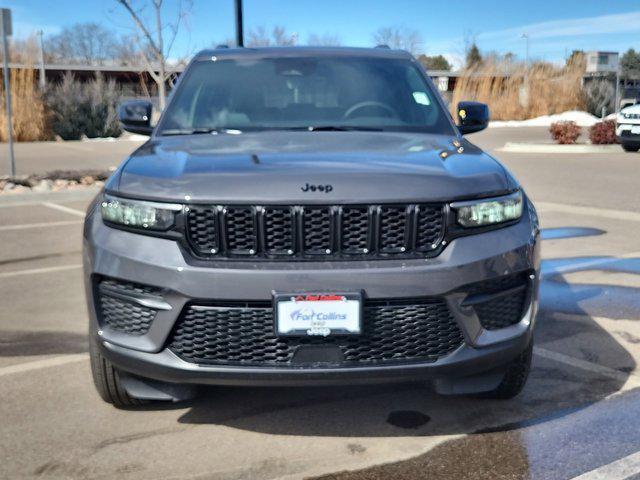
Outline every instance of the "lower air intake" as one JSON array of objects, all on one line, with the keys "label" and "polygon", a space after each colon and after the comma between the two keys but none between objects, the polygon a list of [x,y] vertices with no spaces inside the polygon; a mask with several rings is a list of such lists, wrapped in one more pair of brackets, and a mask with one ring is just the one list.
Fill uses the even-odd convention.
[{"label": "lower air intake", "polygon": [[311,345],[337,347],[343,356],[338,365],[351,366],[394,363],[433,362],[449,354],[459,347],[463,341],[462,334],[445,302],[439,299],[367,301],[364,308],[363,334],[355,336],[315,337],[277,337],[274,332],[273,310],[269,304],[230,304],[205,306],[191,305],[184,309],[168,341],[168,348],[185,361],[201,364],[270,366],[291,366],[293,357],[299,347]]}]

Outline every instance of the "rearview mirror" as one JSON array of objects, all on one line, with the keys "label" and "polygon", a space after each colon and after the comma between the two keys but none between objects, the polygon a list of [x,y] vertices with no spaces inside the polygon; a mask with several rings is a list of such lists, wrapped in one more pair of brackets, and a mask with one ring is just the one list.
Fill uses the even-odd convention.
[{"label": "rearview mirror", "polygon": [[465,135],[483,130],[488,127],[489,119],[489,109],[486,104],[478,102],[465,101],[459,103],[457,109],[458,123],[458,127],[462,135]]},{"label": "rearview mirror", "polygon": [[151,126],[151,119],[153,106],[151,102],[144,100],[132,100],[121,103],[119,110],[119,120],[123,129],[129,132],[145,135],[151,135],[153,129]]}]

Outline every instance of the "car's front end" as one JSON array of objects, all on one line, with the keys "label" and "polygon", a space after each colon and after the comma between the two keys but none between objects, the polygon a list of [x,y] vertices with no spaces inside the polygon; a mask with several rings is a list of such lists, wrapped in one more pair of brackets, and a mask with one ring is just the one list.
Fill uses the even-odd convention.
[{"label": "car's front end", "polygon": [[[198,132],[175,128],[154,136],[118,168],[87,213],[84,236],[85,275],[96,384],[104,398],[117,404],[124,394],[137,398],[183,398],[178,385],[300,385],[431,380],[442,394],[499,391],[510,397],[523,386],[530,360],[539,278],[539,228],[535,209],[521,187],[503,166],[445,125],[444,133],[363,127],[353,132],[351,126],[332,129],[292,128]],[[422,108],[435,106],[436,95],[428,91],[408,97]],[[477,104],[468,104],[466,114],[470,119]],[[504,386],[515,378],[520,384]]]},{"label": "car's front end", "polygon": [[640,148],[640,105],[632,105],[621,110],[618,114],[616,120],[616,136],[619,143],[622,144],[623,148],[628,151],[638,151]]},{"label": "car's front end", "polygon": [[[535,315],[539,264],[537,220],[534,209],[517,185],[502,181],[506,190],[489,198],[458,197],[445,202],[444,188],[429,188],[429,180],[421,181],[416,164],[377,176],[372,172],[367,183],[351,180],[345,172],[322,177],[321,184],[332,185],[332,192],[303,192],[308,176],[303,169],[297,179],[288,175],[289,192],[276,175],[264,174],[263,184],[244,202],[218,200],[218,195],[200,196],[196,191],[164,202],[131,199],[133,195],[113,190],[98,198],[88,215],[85,232],[85,267],[92,335],[96,336],[104,356],[125,372],[169,382],[253,385],[276,385],[440,378],[437,384],[493,370],[507,364],[530,343]],[[359,295],[362,303],[362,331],[352,335],[278,335],[274,321],[274,294],[329,294],[337,292]],[[455,152],[444,161],[453,170],[484,161],[477,152]],[[123,184],[122,176],[133,178],[126,185],[141,185],[136,175],[118,172],[109,185]],[[268,171],[275,163],[264,160],[253,169]],[[219,195],[231,195],[234,189],[218,184]],[[475,185],[490,181],[486,176],[476,176]],[[487,223],[478,225],[469,219],[483,217]],[[438,201],[425,195],[436,190]],[[384,183],[396,183],[400,188],[386,188]],[[480,209],[470,213],[469,207],[476,205]]]}]

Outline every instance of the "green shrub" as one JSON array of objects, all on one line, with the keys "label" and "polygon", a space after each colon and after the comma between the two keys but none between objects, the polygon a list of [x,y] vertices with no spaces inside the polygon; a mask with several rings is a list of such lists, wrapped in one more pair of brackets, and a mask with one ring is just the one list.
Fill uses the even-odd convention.
[{"label": "green shrub", "polygon": [[561,121],[551,124],[549,130],[553,139],[553,140],[560,144],[575,144],[582,131],[580,127],[573,121]]},{"label": "green shrub", "polygon": [[592,144],[612,144],[616,143],[616,125],[615,121],[611,120],[595,123],[589,130],[589,136]]},{"label": "green shrub", "polygon": [[105,81],[103,77],[98,74],[94,80],[87,83],[82,83],[76,80],[70,72],[63,76],[62,82],[52,85],[45,94],[45,102],[51,113],[51,126],[53,133],[65,140],[77,140],[84,136],[91,138],[102,137],[117,137],[122,133],[117,118],[117,108],[120,98],[120,92],[114,81]]}]

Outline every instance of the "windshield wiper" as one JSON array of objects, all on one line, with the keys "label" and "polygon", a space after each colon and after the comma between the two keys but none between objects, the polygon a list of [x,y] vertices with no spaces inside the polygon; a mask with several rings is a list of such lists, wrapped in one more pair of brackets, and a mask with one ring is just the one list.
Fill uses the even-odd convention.
[{"label": "windshield wiper", "polygon": [[161,133],[162,136],[175,135],[208,134],[239,134],[243,131],[236,129],[200,127],[199,128],[185,129],[171,129],[163,130]]},{"label": "windshield wiper", "polygon": [[374,127],[361,126],[337,125],[316,125],[318,126],[297,127],[293,127],[289,130],[304,130],[312,132],[319,131],[382,131],[382,128]]}]

